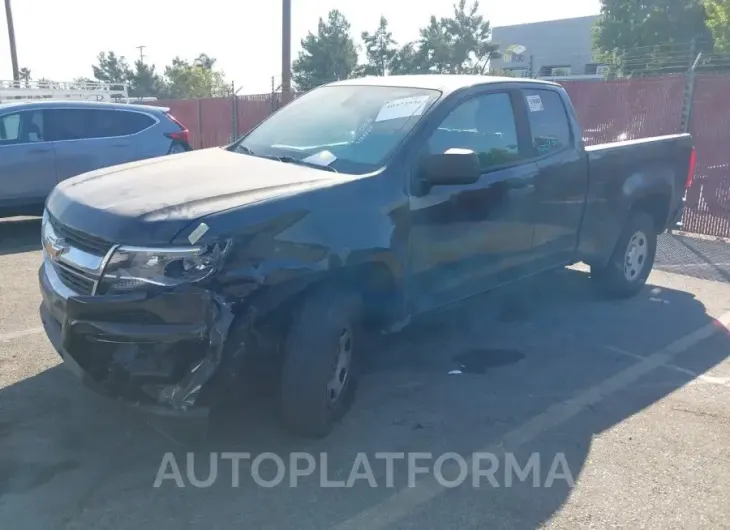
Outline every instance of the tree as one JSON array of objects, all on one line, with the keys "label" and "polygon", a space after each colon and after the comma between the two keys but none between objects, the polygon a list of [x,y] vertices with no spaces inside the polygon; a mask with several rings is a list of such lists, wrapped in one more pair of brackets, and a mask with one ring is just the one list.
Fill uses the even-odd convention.
[{"label": "tree", "polygon": [[442,19],[442,24],[446,25],[446,33],[450,38],[450,45],[452,52],[452,63],[454,71],[449,73],[466,74],[482,74],[486,72],[490,59],[496,58],[499,52],[499,45],[491,42],[491,23],[478,13],[479,7],[479,2],[475,0],[469,8],[466,7],[466,0],[460,0],[458,4],[454,4],[454,14],[452,18]]},{"label": "tree", "polygon": [[721,52],[730,53],[730,0],[705,0],[704,4],[708,18],[707,23],[713,37],[716,51]]},{"label": "tree", "polygon": [[357,66],[357,50],[350,34],[350,24],[339,10],[333,10],[328,13],[327,21],[320,18],[316,35],[309,33],[301,42],[302,50],[292,66],[292,78],[299,91],[306,91],[325,83],[351,77]]},{"label": "tree", "polygon": [[601,15],[594,32],[594,47],[601,61],[616,65],[618,72],[624,75],[637,75],[649,73],[669,73],[686,70],[693,59],[690,55],[692,42],[696,51],[712,49],[712,36],[707,25],[707,14],[701,0],[647,0],[640,2],[629,0],[602,0]]},{"label": "tree", "polygon": [[434,15],[430,19],[428,25],[421,29],[419,41],[406,45],[397,52],[393,62],[393,71],[401,73],[482,74],[486,72],[490,59],[499,57],[499,46],[491,41],[491,26],[489,21],[479,14],[479,2],[475,1],[469,6],[465,0],[459,0],[453,7],[453,16],[437,19]]},{"label": "tree", "polygon": [[392,34],[388,29],[388,22],[386,18],[381,16],[378,28],[374,33],[364,32],[361,35],[364,45],[367,59],[367,63],[358,67],[358,75],[367,76],[384,76],[389,74],[392,70],[394,60],[399,51],[395,40],[393,39]]},{"label": "tree", "polygon": [[23,80],[27,88],[30,84],[31,78],[31,70],[27,68],[21,68],[19,71],[20,79]]},{"label": "tree", "polygon": [[194,60],[193,64],[196,66],[199,66],[208,70],[212,70],[215,63],[216,63],[217,59],[213,58],[207,54],[202,53]]},{"label": "tree", "polygon": [[166,92],[165,82],[160,75],[156,73],[154,65],[149,65],[140,60],[135,61],[135,69],[131,74],[129,80],[130,85],[129,90],[130,95],[136,97],[162,97]]},{"label": "tree", "polygon": [[118,56],[112,51],[108,52],[100,52],[97,57],[98,64],[92,66],[94,78],[101,82],[112,83],[124,83],[128,82],[133,74],[124,56]]},{"label": "tree", "polygon": [[230,95],[231,90],[225,80],[223,72],[213,70],[199,64],[191,63],[176,56],[170,66],[165,67],[165,76],[167,83],[165,92],[167,97],[178,98],[224,97]]}]

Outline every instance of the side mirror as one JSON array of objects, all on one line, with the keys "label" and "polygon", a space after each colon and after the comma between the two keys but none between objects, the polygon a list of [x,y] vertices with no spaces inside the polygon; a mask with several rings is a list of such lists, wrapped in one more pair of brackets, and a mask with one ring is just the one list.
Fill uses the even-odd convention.
[{"label": "side mirror", "polygon": [[450,149],[445,153],[428,155],[423,161],[421,168],[421,173],[423,180],[432,185],[450,185],[471,184],[477,182],[481,175],[481,168],[479,159],[477,154],[470,150],[462,149]]}]

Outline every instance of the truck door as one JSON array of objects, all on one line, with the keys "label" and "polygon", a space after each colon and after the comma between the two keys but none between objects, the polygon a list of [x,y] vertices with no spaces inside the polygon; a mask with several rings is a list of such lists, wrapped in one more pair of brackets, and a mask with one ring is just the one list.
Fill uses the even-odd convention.
[{"label": "truck door", "polygon": [[587,165],[580,138],[575,138],[563,100],[558,92],[547,89],[522,89],[527,108],[531,142],[534,148],[539,171],[535,180],[536,192],[536,204],[532,214],[535,230],[534,242],[537,259],[546,267],[564,264],[573,259],[584,208],[588,183]]},{"label": "truck door", "polygon": [[533,229],[529,213],[534,202],[534,180],[537,174],[537,165],[530,160],[525,135],[518,132],[525,129],[524,111],[518,91],[491,91],[466,99],[453,109],[438,127],[430,133],[424,151],[428,154],[443,153],[452,148],[468,149],[477,153],[482,163],[483,174],[477,183],[466,185],[433,186],[419,193],[417,181],[413,183],[410,200],[411,230],[409,244],[414,312],[424,311],[479,292],[530,273],[534,256],[532,250]]},{"label": "truck door", "polygon": [[24,110],[16,112],[10,112],[0,116],[0,205],[10,207],[18,207],[42,204],[57,182],[53,144],[47,141],[43,110]]}]

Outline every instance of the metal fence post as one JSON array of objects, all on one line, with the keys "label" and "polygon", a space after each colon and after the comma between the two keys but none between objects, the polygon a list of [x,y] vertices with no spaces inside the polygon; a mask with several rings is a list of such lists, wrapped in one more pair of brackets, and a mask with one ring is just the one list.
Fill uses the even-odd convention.
[{"label": "metal fence post", "polygon": [[231,144],[237,139],[236,124],[237,126],[237,104],[236,100],[237,98],[235,88],[235,83],[233,80],[231,83],[231,121],[230,126]]},{"label": "metal fence post", "polygon": [[696,54],[696,44],[694,39],[691,44],[690,55],[690,63],[689,68],[686,74],[685,81],[683,104],[681,116],[681,132],[686,133],[690,132],[691,126],[691,118],[693,103],[693,97],[696,80],[696,69],[702,57],[702,52]]},{"label": "metal fence post", "polygon": [[199,144],[198,148],[203,149],[203,118],[202,105],[202,101],[199,97],[197,100],[198,112],[198,136]]}]

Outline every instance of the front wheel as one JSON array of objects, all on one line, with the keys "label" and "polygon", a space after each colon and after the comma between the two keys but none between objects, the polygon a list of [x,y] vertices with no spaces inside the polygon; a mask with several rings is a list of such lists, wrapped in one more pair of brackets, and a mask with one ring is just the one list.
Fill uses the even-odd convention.
[{"label": "front wheel", "polygon": [[308,437],[319,438],[328,434],[334,425],[349,409],[354,399],[358,376],[361,339],[361,299],[357,292],[346,287],[332,285],[319,288],[304,299],[287,336],[285,347],[285,359],[281,380],[281,412],[285,425],[296,434]]},{"label": "front wheel", "polygon": [[620,236],[609,263],[604,266],[591,266],[591,276],[602,291],[614,297],[625,298],[636,295],[644,286],[652,269],[656,253],[657,235],[652,217],[644,212],[634,212],[631,216]]}]

